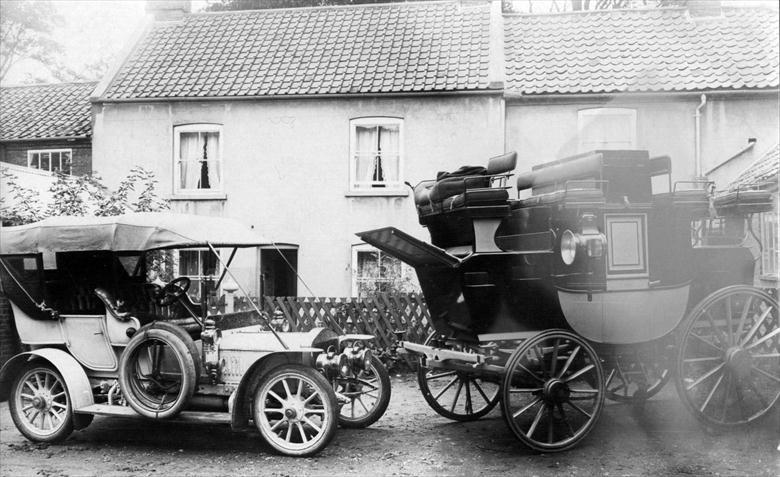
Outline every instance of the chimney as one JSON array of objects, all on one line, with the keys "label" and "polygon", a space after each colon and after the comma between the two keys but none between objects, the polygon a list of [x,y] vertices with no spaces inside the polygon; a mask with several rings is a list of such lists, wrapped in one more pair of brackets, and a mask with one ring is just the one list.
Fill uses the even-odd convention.
[{"label": "chimney", "polygon": [[162,21],[167,21],[178,20],[191,12],[191,0],[146,0],[146,4],[145,9],[147,14],[153,15],[155,20]]},{"label": "chimney", "polygon": [[694,18],[701,17],[720,17],[722,13],[720,0],[688,0],[687,6],[690,16]]}]

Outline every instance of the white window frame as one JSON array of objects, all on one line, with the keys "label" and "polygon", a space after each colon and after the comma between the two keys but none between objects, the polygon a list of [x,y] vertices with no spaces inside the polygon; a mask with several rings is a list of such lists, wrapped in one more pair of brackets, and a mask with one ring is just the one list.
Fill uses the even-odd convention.
[{"label": "white window frame", "polygon": [[[780,259],[780,250],[778,250],[778,219],[776,210],[759,214],[756,214],[759,223],[760,237],[762,246],[760,261],[760,268],[759,275],[761,279],[777,281],[779,277],[778,262]],[[776,199],[774,204],[778,205]]]},{"label": "white window frame", "polygon": [[[354,297],[358,296],[360,278],[358,273],[359,269],[358,254],[361,252],[375,252],[380,254],[380,262],[382,255],[389,255],[373,246],[365,243],[351,245],[351,268],[352,296]],[[401,272],[401,276],[397,278],[404,279],[406,276],[406,271],[402,261]]]},{"label": "white window frame", "polygon": [[[636,109],[628,108],[590,108],[578,110],[577,124],[578,132],[578,152],[584,152],[596,149],[636,149],[637,140]],[[624,147],[616,148],[607,146],[597,147],[587,146],[584,135],[585,127],[601,116],[625,116],[626,120],[630,122],[630,136],[629,140],[630,144]]]},{"label": "white window frame", "polygon": [[[62,153],[68,153],[70,157],[70,170],[67,175],[72,175],[73,165],[73,153],[71,148],[58,148],[56,149],[36,149],[27,151],[27,167],[33,169],[40,170],[48,172],[52,172],[52,164],[51,153],[60,153],[60,171],[62,171]],[[33,154],[39,154],[38,163],[40,166],[40,154],[44,153],[50,154],[49,159],[49,169],[45,170],[38,167],[32,167]]]},{"label": "white window frame", "polygon": [[[199,256],[198,262],[199,268],[199,272],[203,272],[203,265],[201,255],[201,253],[206,252],[213,254],[212,250],[208,248],[185,248],[183,249],[177,249],[174,258],[174,277],[185,277],[194,280],[204,281],[207,277],[213,277],[215,282],[219,279],[223,269],[222,264],[220,260],[216,260],[216,264],[215,273],[212,275],[207,275],[200,273],[197,275],[191,275],[181,274],[180,269],[182,258],[182,252],[198,252]],[[220,287],[216,289],[216,292],[219,297],[222,287],[220,283]],[[187,293],[188,295],[193,291],[191,287]],[[192,299],[191,294],[190,297]]]},{"label": "white window frame", "polygon": [[[223,192],[225,179],[224,174],[224,137],[222,125],[211,123],[196,123],[192,124],[178,125],[173,127],[174,144],[172,161],[173,175],[173,194],[211,195],[218,194]],[[189,188],[181,188],[180,146],[182,133],[218,133],[219,137],[219,160],[217,161],[220,180],[219,187],[212,187],[207,189]]]},{"label": "white window frame", "polygon": [[[405,192],[404,185],[404,119],[397,117],[386,117],[379,116],[371,117],[357,118],[350,120],[350,139],[349,162],[349,192],[363,193],[370,195],[385,195],[389,193]],[[357,136],[356,132],[358,126],[372,126],[398,126],[399,133],[398,156],[398,180],[395,182],[384,181],[375,185],[359,184],[356,179],[357,169]]]}]

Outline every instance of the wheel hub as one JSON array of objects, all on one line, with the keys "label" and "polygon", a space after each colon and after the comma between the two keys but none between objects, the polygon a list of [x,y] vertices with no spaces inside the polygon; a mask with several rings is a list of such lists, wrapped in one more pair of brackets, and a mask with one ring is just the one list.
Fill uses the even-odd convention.
[{"label": "wheel hub", "polygon": [[543,388],[543,399],[549,403],[561,403],[568,400],[570,393],[569,389],[566,383],[556,378],[547,381]]},{"label": "wheel hub", "polygon": [[51,397],[47,395],[49,393],[42,392],[38,392],[32,400],[32,404],[35,409],[40,411],[44,411],[48,410],[51,406],[51,401],[52,401]]},{"label": "wheel hub", "polygon": [[304,408],[303,401],[297,398],[293,398],[288,400],[284,404],[284,410],[283,412],[285,417],[288,421],[295,422],[299,421],[303,418],[304,414]]},{"label": "wheel hub", "polygon": [[736,346],[729,348],[726,352],[725,357],[726,367],[739,379],[745,378],[749,375],[752,365],[752,358],[749,352],[741,347]]}]

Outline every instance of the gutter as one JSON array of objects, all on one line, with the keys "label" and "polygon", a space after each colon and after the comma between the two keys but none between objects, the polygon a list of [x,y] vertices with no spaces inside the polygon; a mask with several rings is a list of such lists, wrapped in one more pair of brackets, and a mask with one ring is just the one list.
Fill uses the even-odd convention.
[{"label": "gutter", "polygon": [[90,102],[95,103],[143,103],[166,102],[190,102],[213,101],[251,101],[284,100],[331,99],[346,99],[383,98],[387,97],[396,98],[464,96],[503,96],[503,89],[485,89],[482,90],[421,91],[417,92],[361,93],[308,94],[272,95],[242,96],[207,96],[161,97],[123,98],[115,99],[99,97],[91,97]]},{"label": "gutter", "polygon": [[598,101],[604,101],[622,98],[656,100],[660,97],[679,98],[696,98],[705,93],[709,96],[751,96],[776,95],[780,92],[780,88],[751,89],[742,89],[738,90],[730,89],[717,89],[705,91],[700,90],[692,91],[671,91],[635,92],[589,93],[561,93],[527,94],[509,91],[504,96],[508,102],[564,102],[568,100],[574,102],[581,102],[585,100]]},{"label": "gutter", "polygon": [[757,142],[755,138],[749,138],[748,141],[748,145],[744,148],[732,156],[703,174],[706,176],[708,176],[713,173],[717,170],[743,155],[747,152],[753,149],[756,143]]},{"label": "gutter", "polygon": [[64,136],[54,137],[32,138],[24,138],[4,139],[0,139],[0,143],[10,143],[25,142],[48,141],[70,141],[82,139],[86,139],[87,140],[91,138],[91,136],[83,135],[85,136]]}]

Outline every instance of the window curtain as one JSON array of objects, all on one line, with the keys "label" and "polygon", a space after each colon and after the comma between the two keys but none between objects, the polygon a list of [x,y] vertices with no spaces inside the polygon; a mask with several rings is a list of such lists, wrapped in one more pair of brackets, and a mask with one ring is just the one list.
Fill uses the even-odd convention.
[{"label": "window curtain", "polygon": [[198,148],[199,138],[199,133],[180,133],[179,153],[180,175],[180,189],[192,189],[197,188],[198,181],[200,176],[199,147]]},{"label": "window curtain", "polygon": [[356,126],[356,149],[355,153],[356,169],[356,173],[355,177],[358,182],[369,182],[373,180],[374,166],[378,132],[375,126],[366,127],[360,126]]},{"label": "window curtain", "polygon": [[379,129],[379,147],[381,158],[381,165],[384,181],[395,182],[399,181],[399,159],[399,130],[398,126],[381,126]]},{"label": "window curtain", "polygon": [[204,157],[207,170],[206,172],[208,180],[208,187],[205,187],[203,183],[201,183],[201,188],[219,188],[221,183],[220,171],[219,142],[219,134],[215,132],[203,134],[205,141],[205,157]]}]

